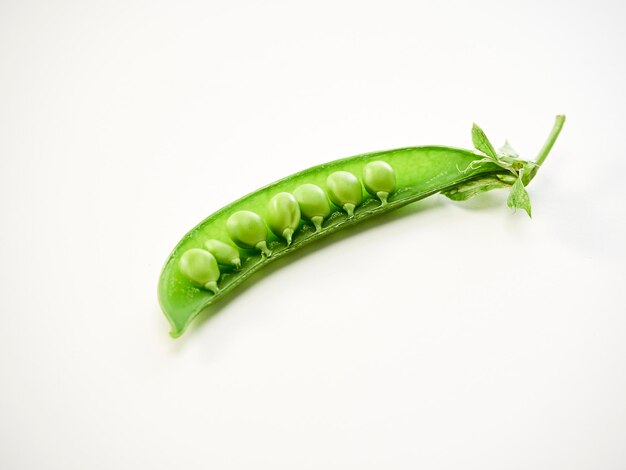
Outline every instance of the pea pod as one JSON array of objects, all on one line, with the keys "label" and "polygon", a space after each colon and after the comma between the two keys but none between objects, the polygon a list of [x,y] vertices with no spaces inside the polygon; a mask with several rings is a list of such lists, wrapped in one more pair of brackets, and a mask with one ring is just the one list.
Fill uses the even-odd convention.
[{"label": "pea pod", "polygon": [[[269,263],[335,232],[440,192],[453,200],[466,200],[481,192],[499,188],[509,188],[511,192],[508,202],[510,207],[524,209],[530,216],[530,202],[525,187],[534,177],[561,131],[565,117],[557,116],[555,124],[545,144],[534,162],[519,159],[508,144],[496,152],[483,131],[474,124],[472,138],[476,151],[439,146],[410,147],[365,154],[338,160],[301,171],[251,193],[213,213],[184,236],[167,259],[159,280],[158,294],[161,307],[171,326],[171,336],[179,337],[196,316],[215,302],[232,294],[239,285]],[[238,258],[229,249],[236,249],[216,240],[230,240],[240,248]],[[237,266],[220,274],[218,263]],[[324,192],[337,207],[330,207]]]}]

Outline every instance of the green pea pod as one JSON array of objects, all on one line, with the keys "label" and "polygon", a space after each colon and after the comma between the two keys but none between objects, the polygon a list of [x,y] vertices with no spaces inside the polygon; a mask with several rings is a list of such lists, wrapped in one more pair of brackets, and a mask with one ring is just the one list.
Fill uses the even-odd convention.
[{"label": "green pea pod", "polygon": [[[513,158],[510,151],[496,153],[481,129],[475,125],[472,134],[477,151],[438,146],[411,147],[370,153],[334,161],[296,173],[251,193],[213,213],[184,236],[167,259],[159,280],[158,295],[161,307],[171,326],[171,336],[179,337],[196,316],[215,302],[232,294],[239,285],[269,263],[333,233],[440,192],[454,200],[463,201],[481,192],[502,187],[515,189],[508,201],[511,207],[523,209],[530,213],[527,195],[520,196],[547,156],[563,125],[564,116],[557,116],[555,125],[547,141],[534,162]],[[241,248],[239,269],[219,274],[215,260],[195,250],[205,248],[208,240],[229,240]],[[302,185],[314,185],[322,189],[337,206],[327,211],[327,202],[313,186]],[[190,252],[201,261],[195,270],[189,268]],[[353,179],[362,176],[366,181],[356,180],[359,190]],[[301,206],[299,211],[293,204],[295,200]],[[298,223],[301,211],[305,218]],[[360,193],[362,182],[366,190]],[[217,256],[221,254],[209,245]],[[265,223],[273,229],[269,232]]]}]

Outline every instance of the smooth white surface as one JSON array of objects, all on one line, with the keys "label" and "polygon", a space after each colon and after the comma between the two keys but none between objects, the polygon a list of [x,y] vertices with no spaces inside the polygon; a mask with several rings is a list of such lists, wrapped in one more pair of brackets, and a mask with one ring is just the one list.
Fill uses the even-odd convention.
[{"label": "smooth white surface", "polygon": [[[626,239],[624,199],[625,9],[622,1],[496,2],[151,2],[4,1],[0,5],[0,464],[2,469],[453,469],[622,469],[626,467]],[[530,188],[534,220],[506,209],[506,193],[493,193],[462,205],[437,196],[328,241],[266,271],[223,306],[219,314],[174,342],[156,301],[156,284],[162,262],[181,236],[206,215],[255,188],[314,164],[367,151],[413,145],[438,144],[469,147],[471,121],[477,121],[498,145],[507,137],[523,156],[532,157],[542,145],[557,112],[569,116],[561,138]]]}]

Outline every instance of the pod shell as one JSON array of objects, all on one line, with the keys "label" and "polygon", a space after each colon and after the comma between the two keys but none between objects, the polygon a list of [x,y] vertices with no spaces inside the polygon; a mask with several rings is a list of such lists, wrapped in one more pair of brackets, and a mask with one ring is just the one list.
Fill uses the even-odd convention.
[{"label": "pod shell", "polygon": [[[386,206],[375,207],[354,216],[356,222],[367,220],[371,216],[392,210],[450,187],[481,177],[511,174],[496,164],[484,163],[474,167],[469,166],[479,158],[473,151],[443,147],[428,146],[424,147],[410,147],[360,155],[330,162],[298,172],[251,193],[214,212],[192,229],[181,239],[167,259],[160,278],[158,292],[160,304],[172,328],[171,333],[172,337],[179,337],[193,320],[210,305],[228,295],[267,264],[261,260],[277,259],[293,251],[278,247],[271,257],[260,248],[260,253],[245,254],[247,261],[236,276],[220,276],[220,292],[215,296],[203,288],[198,288],[179,270],[179,260],[186,250],[203,246],[206,239],[222,239],[229,242],[230,235],[227,230],[227,220],[236,213],[242,211],[252,211],[265,217],[269,200],[273,194],[284,191],[294,193],[296,188],[305,184],[314,184],[328,191],[326,184],[328,178],[333,172],[346,171],[356,175],[362,175],[364,166],[372,161],[383,160],[389,163],[395,171],[397,180],[396,199]],[[333,218],[330,214],[324,227],[313,232],[306,232],[297,246],[297,250],[348,226],[342,218]]]}]

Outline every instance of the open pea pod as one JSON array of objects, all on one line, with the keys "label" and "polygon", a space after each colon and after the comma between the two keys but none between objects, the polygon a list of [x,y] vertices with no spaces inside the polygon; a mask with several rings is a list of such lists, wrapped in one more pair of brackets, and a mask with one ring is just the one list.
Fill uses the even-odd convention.
[{"label": "open pea pod", "polygon": [[194,318],[211,304],[233,293],[236,287],[269,263],[335,232],[437,193],[442,193],[454,200],[465,200],[479,193],[498,188],[510,188],[509,206],[526,210],[530,216],[530,203],[525,188],[547,156],[564,123],[564,116],[557,116],[555,124],[545,145],[534,162],[521,160],[515,157],[509,145],[497,153],[481,129],[474,124],[472,136],[476,151],[437,146],[412,147],[370,153],[342,159],[307,169],[273,183],[243,197],[209,216],[185,235],[168,257],[159,279],[158,294],[161,307],[171,325],[171,336],[179,337]]}]

